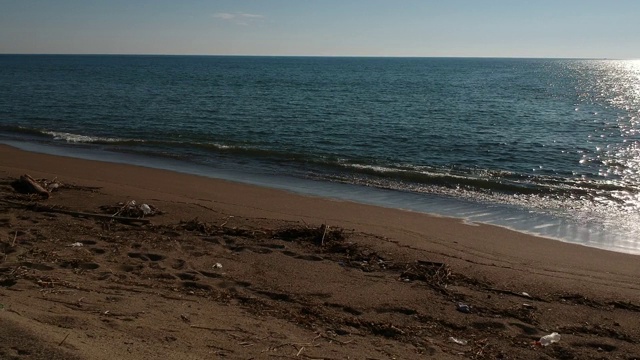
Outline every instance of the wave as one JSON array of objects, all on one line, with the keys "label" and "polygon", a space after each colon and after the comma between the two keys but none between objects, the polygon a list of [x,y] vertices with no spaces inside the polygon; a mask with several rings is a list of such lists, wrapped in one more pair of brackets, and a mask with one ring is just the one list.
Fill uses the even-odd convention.
[{"label": "wave", "polygon": [[[64,132],[46,131],[42,131],[44,134],[52,136],[54,140],[60,140],[64,141],[68,143],[98,143],[96,144],[105,143],[118,143],[136,141],[132,139],[124,139],[107,137],[91,136]],[[140,142],[145,142],[142,140],[136,140]]]},{"label": "wave", "polygon": [[194,154],[200,154],[210,158],[212,153],[233,158],[249,159],[274,165],[278,171],[286,172],[294,168],[300,173],[330,181],[350,182],[379,187],[388,187],[393,182],[396,189],[400,183],[407,189],[413,189],[417,187],[435,187],[487,193],[493,193],[571,197],[576,196],[594,197],[599,196],[616,199],[616,191],[631,194],[640,193],[640,189],[633,185],[606,181],[587,180],[568,177],[521,174],[507,171],[421,166],[406,164],[372,164],[373,160],[365,159],[346,159],[328,154],[315,154],[243,143],[239,144],[177,140],[125,138],[79,134],[67,132],[36,129],[17,126],[0,126],[0,132],[22,134],[69,144],[94,144],[103,146],[108,150],[137,153],[175,158],[188,159]]},{"label": "wave", "polygon": [[124,139],[107,137],[94,136],[58,131],[54,131],[10,125],[0,126],[0,132],[34,136],[47,139],[52,139],[58,141],[63,141],[69,143],[110,143],[129,142],[134,141],[143,142],[143,140]]},{"label": "wave", "polygon": [[[568,197],[583,196],[589,197],[598,196],[604,196],[612,200],[616,200],[616,192],[622,192],[632,194],[640,193],[640,189],[636,186],[629,184],[618,184],[595,180],[587,181],[568,178],[539,175],[521,174],[505,171],[497,171],[469,169],[448,169],[406,165],[391,166],[373,165],[340,162],[340,166],[355,174],[360,174],[365,177],[381,179],[387,182],[403,182],[407,184],[448,188],[463,188],[467,190],[523,195],[539,195]],[[379,182],[373,181],[371,182],[379,185]]]}]

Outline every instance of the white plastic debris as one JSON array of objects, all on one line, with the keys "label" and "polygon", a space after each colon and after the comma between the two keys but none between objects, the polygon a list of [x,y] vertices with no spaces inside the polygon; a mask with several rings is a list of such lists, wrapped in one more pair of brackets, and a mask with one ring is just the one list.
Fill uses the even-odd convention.
[{"label": "white plastic debris", "polygon": [[76,242],[69,245],[72,247],[82,247],[83,245],[84,244],[80,242]]},{"label": "white plastic debris", "polygon": [[457,306],[457,310],[464,313],[470,313],[470,306],[466,304],[462,303],[458,303]]},{"label": "white plastic debris", "polygon": [[551,333],[553,334],[546,335],[540,338],[538,342],[539,345],[543,346],[547,346],[553,343],[558,342],[560,341],[561,335],[556,332]]},{"label": "white plastic debris", "polygon": [[222,268],[222,264],[220,263],[215,263],[213,266],[214,269],[218,269]]},{"label": "white plastic debris", "polygon": [[527,292],[522,292],[521,295],[526,297],[531,298],[531,294],[530,296]]},{"label": "white plastic debris", "polygon": [[460,339],[453,337],[449,337],[449,341],[450,340],[455,343],[461,345],[467,345],[468,341],[466,340]]},{"label": "white plastic debris", "polygon": [[145,204],[141,204],[140,207],[140,208],[144,215],[147,215],[152,213],[152,210],[149,205]]}]

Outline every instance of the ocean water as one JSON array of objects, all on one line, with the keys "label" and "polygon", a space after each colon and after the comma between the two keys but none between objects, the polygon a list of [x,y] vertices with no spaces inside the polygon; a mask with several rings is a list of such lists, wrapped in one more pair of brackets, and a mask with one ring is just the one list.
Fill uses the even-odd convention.
[{"label": "ocean water", "polygon": [[640,61],[626,60],[406,58],[245,57],[187,56],[96,56],[0,55],[0,142],[35,151],[145,165],[287,189],[293,191],[463,218],[469,223],[485,222],[576,243],[630,253],[640,253]]}]

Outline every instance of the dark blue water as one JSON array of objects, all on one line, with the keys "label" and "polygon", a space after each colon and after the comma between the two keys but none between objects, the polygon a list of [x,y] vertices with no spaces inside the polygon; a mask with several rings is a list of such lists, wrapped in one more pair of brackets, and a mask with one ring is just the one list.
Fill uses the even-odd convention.
[{"label": "dark blue water", "polygon": [[640,124],[640,61],[533,59],[361,58],[138,56],[36,56],[0,55],[0,140],[35,149],[78,156],[106,157],[114,161],[134,162],[221,177],[229,177],[294,190],[422,211],[434,212],[503,225],[575,242],[630,252],[639,251],[637,222],[640,208]]}]

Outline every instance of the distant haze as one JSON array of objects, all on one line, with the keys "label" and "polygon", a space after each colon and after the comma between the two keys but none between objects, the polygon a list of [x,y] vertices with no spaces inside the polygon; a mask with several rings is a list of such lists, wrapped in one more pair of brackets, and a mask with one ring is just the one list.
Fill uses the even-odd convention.
[{"label": "distant haze", "polygon": [[545,0],[527,1],[505,0],[402,0],[333,0],[313,1],[291,0],[256,1],[240,0],[137,0],[88,1],[84,0],[0,0],[0,53],[97,54],[162,54],[368,56],[534,57],[592,58],[640,58],[640,0]]}]

